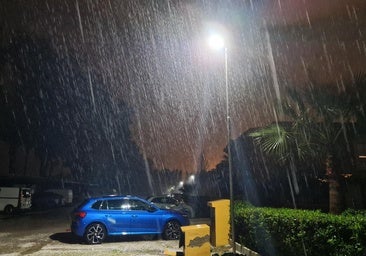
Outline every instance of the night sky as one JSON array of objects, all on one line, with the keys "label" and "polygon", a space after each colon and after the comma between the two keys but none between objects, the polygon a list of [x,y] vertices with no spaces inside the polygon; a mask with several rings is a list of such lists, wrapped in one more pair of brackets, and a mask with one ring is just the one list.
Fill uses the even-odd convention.
[{"label": "night sky", "polygon": [[4,1],[0,7],[1,45],[6,46],[16,35],[24,34],[43,39],[62,57],[75,59],[85,73],[98,73],[107,85],[110,94],[123,100],[134,109],[134,122],[130,125],[133,135],[142,152],[159,168],[181,169],[191,173],[197,171],[201,155],[205,156],[208,170],[212,168],[222,159],[227,141],[226,134],[225,86],[224,73],[224,56],[222,52],[214,52],[206,47],[206,38],[213,27],[223,29],[228,39],[228,67],[232,121],[232,139],[249,129],[267,124],[274,120],[272,100],[282,96],[282,90],[289,86],[306,86],[310,80],[318,86],[332,86],[337,90],[342,90],[357,72],[366,72],[366,2],[362,0],[270,0],[254,1],[207,0],[193,1],[154,0],[94,1],[89,0],[31,1]]}]

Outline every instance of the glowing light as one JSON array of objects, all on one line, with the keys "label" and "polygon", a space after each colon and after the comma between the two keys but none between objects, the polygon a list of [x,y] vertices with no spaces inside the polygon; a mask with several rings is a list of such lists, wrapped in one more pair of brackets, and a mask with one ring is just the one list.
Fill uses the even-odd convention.
[{"label": "glowing light", "polygon": [[217,34],[212,34],[208,39],[208,44],[212,49],[217,50],[223,49],[225,46],[225,42],[223,37]]}]

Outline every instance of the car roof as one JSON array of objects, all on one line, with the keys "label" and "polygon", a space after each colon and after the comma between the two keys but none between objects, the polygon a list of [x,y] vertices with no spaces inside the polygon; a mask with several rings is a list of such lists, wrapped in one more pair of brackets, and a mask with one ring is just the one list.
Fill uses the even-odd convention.
[{"label": "car roof", "polygon": [[160,195],[156,196],[152,196],[149,198],[174,198],[174,196],[168,195]]},{"label": "car roof", "polygon": [[89,199],[96,200],[101,200],[113,198],[123,198],[138,199],[145,200],[142,198],[137,196],[127,195],[103,195],[105,196],[93,197]]}]

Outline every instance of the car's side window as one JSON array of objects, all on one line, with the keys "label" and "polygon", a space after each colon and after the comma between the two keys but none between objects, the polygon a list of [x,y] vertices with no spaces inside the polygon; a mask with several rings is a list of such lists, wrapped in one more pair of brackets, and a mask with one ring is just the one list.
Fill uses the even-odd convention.
[{"label": "car's side window", "polygon": [[130,200],[126,199],[124,199],[122,205],[122,210],[127,211],[127,210],[131,210]]},{"label": "car's side window", "polygon": [[159,199],[160,201],[160,203],[164,203],[165,205],[166,201],[166,198],[163,197]]},{"label": "car's side window", "polygon": [[161,203],[161,198],[154,198],[152,201],[152,202],[157,203]]},{"label": "car's side window", "polygon": [[120,199],[108,199],[110,200],[106,200],[107,204],[107,209],[110,210],[126,210],[126,204],[124,204],[124,201],[126,200]]},{"label": "car's side window", "polygon": [[175,204],[178,202],[173,198],[167,198],[167,203],[170,204]]},{"label": "car's side window", "polygon": [[104,200],[104,202],[103,200],[99,209],[106,210],[108,209],[108,204],[106,200]]},{"label": "car's side window", "polygon": [[138,200],[130,199],[129,202],[130,202],[131,210],[147,210],[149,209],[149,205],[142,201]]}]

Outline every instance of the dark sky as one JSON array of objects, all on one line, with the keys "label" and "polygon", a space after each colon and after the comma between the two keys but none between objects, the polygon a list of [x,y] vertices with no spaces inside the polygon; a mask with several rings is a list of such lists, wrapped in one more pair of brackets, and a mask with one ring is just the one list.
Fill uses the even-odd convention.
[{"label": "dark sky", "polygon": [[108,91],[116,97],[122,97],[135,111],[135,119],[131,127],[134,137],[142,152],[155,162],[155,166],[196,172],[200,156],[204,154],[209,168],[213,168],[222,158],[226,142],[224,64],[223,54],[208,49],[205,44],[209,28],[222,27],[229,37],[228,52],[230,99],[232,114],[233,139],[249,128],[267,124],[273,120],[272,99],[278,97],[285,86],[305,86],[308,80],[316,81],[321,86],[331,83],[337,91],[342,89],[356,72],[365,71],[366,57],[366,0],[261,0],[236,1],[224,0],[219,1],[127,0],[121,1],[95,0],[25,1],[8,1],[0,5],[1,44],[6,46],[16,34],[23,33],[47,40],[52,48],[64,58],[75,58],[85,73],[97,71],[109,85]]}]

